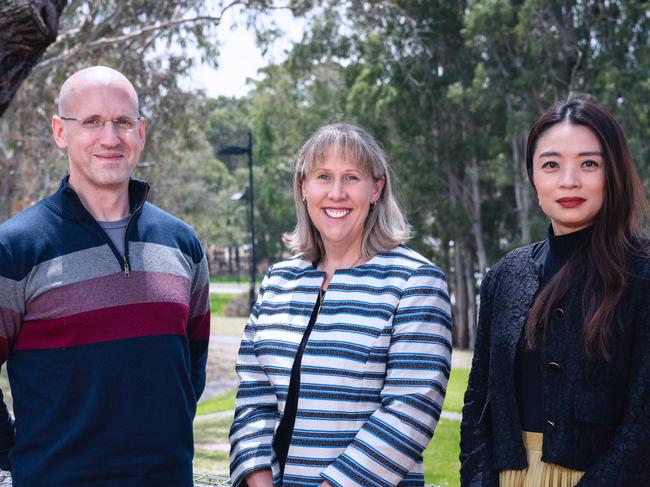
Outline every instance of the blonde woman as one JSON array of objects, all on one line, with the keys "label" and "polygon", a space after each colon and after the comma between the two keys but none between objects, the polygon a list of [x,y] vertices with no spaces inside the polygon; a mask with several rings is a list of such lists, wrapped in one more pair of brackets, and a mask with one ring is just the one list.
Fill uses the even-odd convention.
[{"label": "blonde woman", "polygon": [[451,341],[450,305],[444,273],[422,256],[403,245],[411,231],[392,193],[388,164],[380,145],[363,129],[350,123],[322,126],[308,140],[299,153],[293,182],[298,224],[284,241],[296,257],[272,266],[267,273],[243,336],[237,366],[240,381],[234,422],[231,429],[231,477],[234,486],[372,486],[423,485],[422,452],[431,439],[441,411],[450,369]]}]

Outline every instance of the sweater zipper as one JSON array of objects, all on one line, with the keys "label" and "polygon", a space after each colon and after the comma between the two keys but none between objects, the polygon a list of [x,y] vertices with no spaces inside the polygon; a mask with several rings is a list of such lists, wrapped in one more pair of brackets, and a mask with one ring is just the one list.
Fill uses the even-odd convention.
[{"label": "sweater zipper", "polygon": [[[130,275],[131,268],[129,262],[128,253],[128,234],[131,223],[133,219],[142,209],[147,199],[149,188],[147,187],[141,202],[130,215],[128,220],[124,238],[125,247],[125,251],[120,263],[120,258],[119,253],[106,233],[96,221],[92,215],[83,206],[79,200],[79,203],[83,211],[94,224],[97,229],[103,234],[109,247],[113,250],[115,256],[123,270],[124,275],[127,279]],[[79,198],[74,190],[75,189],[69,188],[65,191],[70,191],[78,200]]]},{"label": "sweater zipper", "polygon": [[129,217],[126,228],[124,238],[124,248],[125,250],[123,258],[123,269],[125,278],[128,278],[130,275],[129,252],[129,238],[128,240],[129,230],[130,226],[135,215],[139,213],[142,209],[146,201],[148,193],[148,189],[147,189],[141,203],[139,205],[131,214]]},{"label": "sweater zipper", "polygon": [[130,274],[130,268],[128,256],[129,252],[128,251],[128,235],[129,229],[132,219],[136,212],[134,210],[129,217],[125,231],[124,240],[124,248],[125,250],[123,258],[123,264],[124,278],[128,278]]}]

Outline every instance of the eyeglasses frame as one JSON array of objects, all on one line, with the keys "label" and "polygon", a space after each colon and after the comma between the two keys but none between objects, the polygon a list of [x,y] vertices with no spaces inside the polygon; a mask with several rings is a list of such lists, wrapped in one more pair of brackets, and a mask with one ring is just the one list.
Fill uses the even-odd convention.
[{"label": "eyeglasses frame", "polygon": [[[110,120],[99,117],[103,122],[102,126],[97,128],[103,129],[106,123],[110,121],[113,126],[113,129],[119,132],[130,132],[136,129],[138,124],[145,116],[140,115],[133,119],[136,124],[132,129],[121,130],[117,128],[115,124],[119,119],[112,119]],[[76,121],[80,123],[84,121],[76,117],[58,116],[61,120],[68,121]],[[129,117],[121,117],[124,118],[131,118]],[[87,129],[87,128],[82,126],[82,128]]]}]

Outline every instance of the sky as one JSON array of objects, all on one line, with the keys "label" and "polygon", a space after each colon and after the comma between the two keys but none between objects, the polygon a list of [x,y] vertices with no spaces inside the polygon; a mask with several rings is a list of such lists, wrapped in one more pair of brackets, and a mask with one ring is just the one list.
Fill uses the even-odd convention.
[{"label": "sky", "polygon": [[[193,70],[191,80],[187,80],[190,86],[204,89],[207,95],[211,97],[224,96],[233,96],[237,97],[245,95],[251,87],[246,82],[248,78],[258,78],[257,70],[273,62],[280,62],[286,58],[286,52],[291,46],[291,41],[298,41],[302,36],[305,23],[303,19],[295,19],[290,12],[282,10],[274,11],[269,16],[267,22],[274,21],[286,34],[276,42],[263,58],[260,49],[256,46],[254,32],[246,30],[244,23],[244,17],[237,11],[232,9],[227,11],[217,31],[220,47],[219,66],[216,70],[207,65],[198,66]],[[238,25],[233,27],[233,22]]]}]

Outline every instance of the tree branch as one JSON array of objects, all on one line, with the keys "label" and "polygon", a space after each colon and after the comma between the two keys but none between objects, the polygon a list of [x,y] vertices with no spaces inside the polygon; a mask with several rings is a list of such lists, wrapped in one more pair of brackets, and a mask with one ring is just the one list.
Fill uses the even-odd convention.
[{"label": "tree branch", "polygon": [[[90,32],[89,39],[68,50],[44,59],[34,67],[33,72],[36,75],[50,69],[55,65],[66,62],[83,53],[104,47],[108,45],[126,43],[139,38],[145,38],[153,34],[157,35],[162,32],[183,24],[205,22],[213,22],[216,26],[220,24],[226,11],[237,5],[245,5],[248,3],[244,0],[233,0],[222,8],[221,12],[217,15],[201,15],[185,18],[172,17],[170,20],[147,25],[135,31],[120,35],[114,36],[107,36],[94,39],[93,33],[97,32],[101,26],[105,25],[107,21],[103,22]],[[87,26],[85,22],[83,26],[64,32],[61,41],[76,34]]]}]

